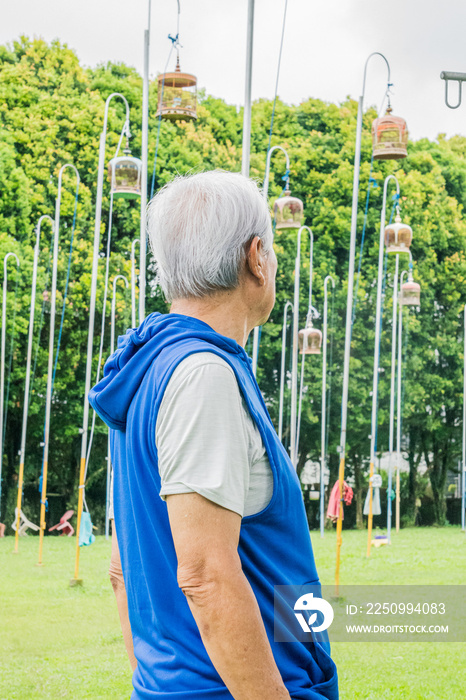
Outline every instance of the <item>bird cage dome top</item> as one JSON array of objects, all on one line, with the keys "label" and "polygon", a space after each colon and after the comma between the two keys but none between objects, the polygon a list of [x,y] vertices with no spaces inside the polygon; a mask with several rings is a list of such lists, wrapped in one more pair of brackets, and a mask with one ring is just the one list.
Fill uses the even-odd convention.
[{"label": "bird cage dome top", "polygon": [[420,306],[420,302],[421,286],[413,280],[412,275],[410,275],[408,281],[402,285],[401,290],[401,305],[406,306]]},{"label": "bird cage dome top", "polygon": [[387,248],[387,253],[395,254],[404,253],[409,253],[413,235],[411,227],[409,225],[402,223],[399,213],[398,212],[395,218],[395,223],[386,226],[385,231],[385,241]]},{"label": "bird cage dome top", "polygon": [[141,184],[142,162],[140,159],[132,156],[128,147],[124,150],[125,156],[119,156],[114,158],[109,162],[108,169],[112,193],[115,198],[134,199],[138,198],[141,194]]},{"label": "bird cage dome top", "polygon": [[374,159],[401,159],[407,157],[408,130],[406,121],[402,118],[391,114],[392,108],[388,106],[386,114],[382,117],[375,119],[372,124],[373,154]]},{"label": "bird cage dome top", "polygon": [[193,75],[181,72],[178,57],[175,72],[165,73],[158,76],[158,103],[156,117],[161,117],[172,121],[181,120],[197,120],[197,78]]},{"label": "bird cage dome top", "polygon": [[274,204],[274,213],[276,221],[276,230],[300,228],[304,219],[304,207],[303,203],[299,198],[291,196],[290,190],[286,190],[283,197],[278,198]]},{"label": "bird cage dome top", "polygon": [[299,331],[298,338],[300,354],[321,354],[322,336],[321,331],[313,327],[311,319],[309,320],[305,328]]}]

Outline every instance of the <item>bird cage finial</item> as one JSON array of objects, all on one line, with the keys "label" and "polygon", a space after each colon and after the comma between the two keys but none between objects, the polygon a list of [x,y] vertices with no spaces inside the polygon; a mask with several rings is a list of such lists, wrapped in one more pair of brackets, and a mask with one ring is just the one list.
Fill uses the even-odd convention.
[{"label": "bird cage finial", "polygon": [[387,103],[386,114],[391,114],[393,110],[392,109],[390,98],[390,83],[387,87],[387,94],[386,92],[387,99]]}]

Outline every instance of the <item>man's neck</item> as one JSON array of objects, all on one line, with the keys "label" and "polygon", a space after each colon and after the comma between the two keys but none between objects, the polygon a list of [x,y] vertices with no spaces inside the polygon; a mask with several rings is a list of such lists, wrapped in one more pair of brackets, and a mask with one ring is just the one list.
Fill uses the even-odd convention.
[{"label": "man's neck", "polygon": [[241,297],[235,291],[229,292],[224,292],[201,299],[192,298],[174,300],[169,312],[189,316],[203,321],[220,334],[233,339],[244,348],[250,332],[254,326],[249,319],[249,313]]}]

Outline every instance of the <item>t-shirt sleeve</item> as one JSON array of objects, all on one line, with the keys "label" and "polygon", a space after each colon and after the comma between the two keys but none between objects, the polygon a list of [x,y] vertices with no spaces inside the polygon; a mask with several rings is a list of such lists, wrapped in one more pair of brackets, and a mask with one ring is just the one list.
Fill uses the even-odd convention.
[{"label": "t-shirt sleeve", "polygon": [[157,419],[156,438],[159,471],[161,478],[161,498],[173,494],[196,492],[213,502],[243,516],[245,503],[249,487],[249,477],[248,438],[240,391],[234,373],[228,364],[214,355],[202,353],[198,358],[191,356],[181,363],[173,374],[166,388]]}]

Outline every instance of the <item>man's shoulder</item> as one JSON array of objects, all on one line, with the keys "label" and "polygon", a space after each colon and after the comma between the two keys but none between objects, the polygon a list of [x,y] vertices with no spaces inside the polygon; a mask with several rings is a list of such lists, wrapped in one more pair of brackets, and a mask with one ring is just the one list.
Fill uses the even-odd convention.
[{"label": "man's shoulder", "polygon": [[193,353],[184,358],[176,367],[169,381],[169,385],[180,384],[189,378],[194,380],[197,376],[203,380],[207,377],[224,377],[230,375],[234,376],[234,372],[231,366],[224,358],[213,352],[207,351],[200,351],[202,352]]},{"label": "man's shoulder", "polygon": [[160,410],[162,416],[170,405],[174,408],[180,409],[180,402],[185,405],[183,411],[190,405],[200,406],[206,403],[216,406],[220,403],[232,404],[231,402],[240,398],[240,392],[234,370],[226,360],[213,352],[207,351],[201,351],[187,356],[176,366],[165,388]]},{"label": "man's shoulder", "polygon": [[192,424],[195,422],[210,425],[215,421],[222,419],[224,423],[228,424],[235,420],[244,420],[241,409],[242,405],[241,393],[234,371],[227,361],[214,353],[207,351],[188,355],[182,360],[173,372],[166,386],[157,417],[156,433],[160,437],[159,432],[174,421]]}]

